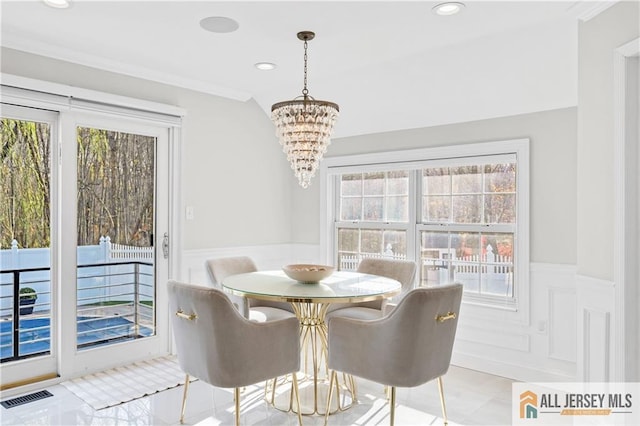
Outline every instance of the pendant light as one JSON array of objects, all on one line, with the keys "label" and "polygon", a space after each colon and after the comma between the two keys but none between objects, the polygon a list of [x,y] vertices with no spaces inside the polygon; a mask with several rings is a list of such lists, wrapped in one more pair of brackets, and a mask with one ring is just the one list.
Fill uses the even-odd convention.
[{"label": "pendant light", "polygon": [[304,188],[308,188],[311,179],[315,174],[322,158],[327,150],[336,120],[339,114],[339,108],[337,104],[326,101],[316,100],[310,96],[307,86],[307,54],[308,42],[314,38],[315,34],[310,31],[302,31],[297,34],[298,39],[304,42],[304,81],[302,95],[292,100],[280,102],[273,105],[271,111],[271,118],[276,127],[276,133],[300,185]]}]

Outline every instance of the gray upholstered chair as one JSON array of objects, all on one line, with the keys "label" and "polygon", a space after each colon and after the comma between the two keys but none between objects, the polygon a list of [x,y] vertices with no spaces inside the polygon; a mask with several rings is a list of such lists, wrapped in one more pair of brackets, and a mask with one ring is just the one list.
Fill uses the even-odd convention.
[{"label": "gray upholstered chair", "polygon": [[333,387],[337,385],[337,372],[342,372],[377,382],[390,387],[390,424],[394,425],[395,413],[395,387],[414,387],[437,378],[438,382],[443,415],[445,426],[447,421],[442,381],[442,377],[448,370],[450,363],[457,325],[463,289],[462,284],[450,284],[445,286],[416,288],[408,292],[391,312],[383,318],[375,320],[362,320],[350,318],[331,318],[328,323],[328,366],[331,370],[329,395],[327,401],[327,407],[331,402]]},{"label": "gray upholstered chair", "polygon": [[[223,292],[217,289],[170,281],[168,287],[170,312],[179,366],[186,374],[185,386],[181,410],[180,423],[183,423],[190,375],[214,386],[225,388],[234,388],[235,410],[235,423],[239,426],[240,406],[240,388],[279,376],[297,372],[300,365],[299,321],[293,317],[263,322],[250,321],[242,316]],[[300,406],[296,374],[292,374],[292,391],[291,406],[295,398],[297,404],[297,410],[300,414]],[[298,421],[302,425],[302,417],[298,414]]]},{"label": "gray upholstered chair", "polygon": [[[264,321],[295,316],[293,312],[293,309],[289,303],[283,302],[265,301],[238,296],[230,295],[231,300],[245,317],[257,321]],[[227,257],[210,259],[205,262],[205,265],[212,283],[215,288],[222,289],[221,284],[224,279],[229,276],[243,273],[256,272],[257,268],[255,264],[251,258],[244,256],[238,256],[236,257]]]},{"label": "gray upholstered chair", "polygon": [[[388,259],[382,258],[364,258],[359,265],[357,271],[363,273],[381,276],[397,280],[401,283],[402,287],[401,293],[394,298],[399,300],[413,287],[413,283],[416,270],[416,263],[412,261]],[[363,302],[351,304],[332,304],[329,308],[326,318],[327,320],[334,317],[344,317],[369,320],[381,318],[384,314],[388,300],[377,300],[375,301]]]}]

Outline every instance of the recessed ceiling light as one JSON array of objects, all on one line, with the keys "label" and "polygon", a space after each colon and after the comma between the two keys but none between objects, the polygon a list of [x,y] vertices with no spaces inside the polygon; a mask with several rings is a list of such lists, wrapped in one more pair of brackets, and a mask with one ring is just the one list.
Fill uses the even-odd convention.
[{"label": "recessed ceiling light", "polygon": [[276,68],[276,64],[268,62],[259,62],[253,65],[260,70],[272,70]]},{"label": "recessed ceiling light", "polygon": [[70,0],[43,0],[45,4],[51,7],[58,8],[62,9],[70,7],[71,3]]},{"label": "recessed ceiling light", "polygon": [[228,33],[236,31],[239,27],[239,23],[230,18],[224,17],[219,17],[215,16],[205,18],[200,21],[200,26],[204,29],[211,32],[218,33]]},{"label": "recessed ceiling light", "polygon": [[453,15],[459,13],[465,6],[465,4],[458,2],[445,2],[447,3],[442,3],[435,6],[432,10],[437,14],[442,16]]}]

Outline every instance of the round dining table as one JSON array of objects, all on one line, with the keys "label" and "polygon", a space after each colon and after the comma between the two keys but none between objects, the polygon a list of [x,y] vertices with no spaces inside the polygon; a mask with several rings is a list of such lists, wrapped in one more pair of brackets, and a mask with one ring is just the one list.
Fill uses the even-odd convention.
[{"label": "round dining table", "polygon": [[[225,291],[239,296],[263,300],[291,303],[293,310],[300,322],[300,331],[304,378],[301,381],[301,405],[302,414],[324,414],[328,384],[328,370],[326,366],[327,352],[327,326],[325,322],[326,313],[334,303],[347,304],[385,299],[400,293],[401,285],[399,281],[380,276],[349,271],[335,271],[329,276],[316,283],[302,283],[290,278],[282,271],[260,271],[229,276],[222,280],[222,286]],[[348,408],[355,400],[356,391],[355,382],[352,377],[344,376],[342,387],[346,389],[339,397],[334,400],[335,404],[329,408],[331,413]],[[289,397],[276,398],[276,382],[272,386],[271,403],[279,409],[288,410],[293,408]],[[310,385],[305,388],[305,381]]]}]

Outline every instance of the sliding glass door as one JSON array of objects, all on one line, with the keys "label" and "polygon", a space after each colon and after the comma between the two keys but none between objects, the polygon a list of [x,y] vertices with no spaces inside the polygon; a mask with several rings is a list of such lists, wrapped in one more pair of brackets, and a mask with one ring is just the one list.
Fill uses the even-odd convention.
[{"label": "sliding glass door", "polygon": [[139,359],[150,353],[166,352],[168,347],[167,327],[159,327],[158,322],[165,318],[162,301],[164,286],[168,278],[168,265],[163,246],[168,238],[168,129],[100,117],[95,115],[84,114],[75,116],[76,157],[76,214],[75,233],[76,237],[75,310],[75,342],[74,367],[90,370],[122,358]]},{"label": "sliding glass door", "polygon": [[52,231],[52,225],[56,220],[57,184],[57,162],[52,159],[57,151],[57,130],[58,114],[54,112],[2,104],[1,115],[0,176],[0,361],[2,365],[2,384],[18,382],[36,377],[40,378],[55,377],[57,372],[57,356],[55,335],[58,329],[55,306],[57,282],[54,278],[57,271],[52,258],[52,248],[55,244],[55,235]]},{"label": "sliding glass door", "polygon": [[2,128],[0,153],[0,321],[3,389],[57,377],[72,377],[141,359],[167,354],[169,350],[169,334],[165,284],[169,276],[169,180],[172,133],[176,131],[170,124],[107,112],[64,109],[56,112],[2,104]]}]

